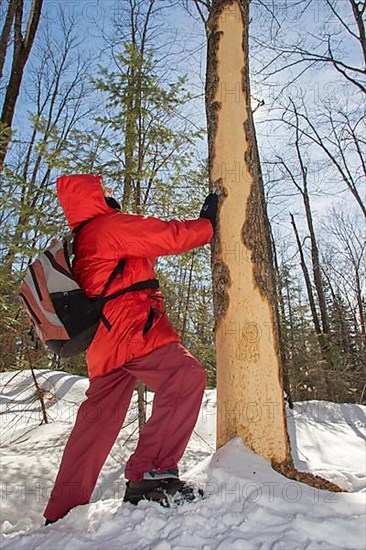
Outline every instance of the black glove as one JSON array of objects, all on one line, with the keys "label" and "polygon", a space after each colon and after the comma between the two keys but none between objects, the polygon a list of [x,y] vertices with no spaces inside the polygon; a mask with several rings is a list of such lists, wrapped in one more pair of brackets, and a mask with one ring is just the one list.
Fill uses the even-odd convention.
[{"label": "black glove", "polygon": [[218,195],[215,193],[210,193],[206,198],[200,213],[200,217],[209,219],[212,225],[215,231],[216,224],[218,204]]}]

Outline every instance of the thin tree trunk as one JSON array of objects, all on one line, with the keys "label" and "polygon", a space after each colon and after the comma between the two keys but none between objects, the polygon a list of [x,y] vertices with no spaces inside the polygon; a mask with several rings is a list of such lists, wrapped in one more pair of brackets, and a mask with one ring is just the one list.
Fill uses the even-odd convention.
[{"label": "thin tree trunk", "polygon": [[195,256],[194,253],[192,256],[189,274],[188,285],[185,304],[184,312],[183,317],[182,328],[180,337],[183,344],[184,346],[188,317],[189,306],[190,300],[192,281],[193,272]]},{"label": "thin tree trunk", "polygon": [[[292,378],[294,381],[293,385],[295,388],[295,394],[294,399],[298,399],[296,392],[296,384],[297,376],[299,373],[299,367],[296,363],[296,372],[295,369],[294,355],[295,353],[295,340],[294,327],[292,306],[291,301],[289,284],[286,284],[286,292],[287,302],[289,314],[289,319],[290,337],[289,341],[291,348],[291,368]],[[291,404],[292,402],[292,396],[291,398]],[[284,309],[284,303],[283,306]],[[293,408],[293,406],[290,407]]]},{"label": "thin tree trunk", "polygon": [[363,53],[364,61],[366,66],[366,40],[365,21],[364,17],[365,15],[366,5],[364,1],[349,0],[359,32],[359,39]]},{"label": "thin tree trunk", "polygon": [[13,23],[15,11],[16,4],[16,0],[9,0],[7,13],[4,24],[0,39],[0,81],[3,75],[3,69],[5,62],[8,44],[11,30]]},{"label": "thin tree trunk", "polygon": [[360,323],[360,328],[361,334],[365,339],[366,337],[365,314],[364,310],[365,306],[362,295],[362,284],[360,279],[360,275],[358,267],[355,264],[354,269],[355,273],[356,291],[357,304]]},{"label": "thin tree trunk", "polygon": [[[1,120],[5,127],[11,129],[17,101],[19,94],[25,66],[33,45],[38,26],[42,8],[43,0],[32,0],[32,2],[24,39],[22,33],[22,21],[24,0],[16,0],[14,27],[14,50],[11,71],[9,80],[2,109]],[[2,136],[0,147],[0,170],[2,169],[7,151],[10,141],[10,135],[6,134]]]},{"label": "thin tree trunk", "polygon": [[317,293],[322,325],[322,332],[325,334],[329,334],[329,327],[326,303],[322,278],[320,266],[319,253],[315,233],[307,188],[305,187],[303,195],[306,215],[310,235],[311,245],[311,252],[313,271],[314,282]]},{"label": "thin tree trunk", "polygon": [[[293,409],[293,403],[291,386],[289,373],[288,352],[288,341],[286,331],[282,329],[280,318],[279,329],[279,340],[280,344],[279,347],[281,355],[283,378],[283,384],[287,399],[288,404],[291,409]],[[280,316],[284,323],[285,319],[285,313],[284,300],[279,279],[280,279],[279,266],[276,247],[274,238],[271,226],[269,225],[273,256],[275,274],[277,285],[276,284]]]},{"label": "thin tree trunk", "polygon": [[143,383],[139,381],[137,385],[138,407],[138,419],[139,433],[141,433],[146,422],[146,408],[145,397],[146,387]]},{"label": "thin tree trunk", "polygon": [[[308,296],[314,326],[322,356],[327,366],[327,371],[332,370],[332,362],[329,356],[329,345],[327,341],[327,335],[324,335],[316,308],[310,277],[307,267],[300,239],[294,217],[291,213],[290,215],[291,219],[291,223],[293,227],[300,256],[300,261]],[[331,373],[325,371],[325,376],[328,398],[334,401],[334,387],[330,377]]]},{"label": "thin tree trunk", "polygon": [[132,85],[130,84],[127,91],[125,125],[125,134],[124,157],[125,166],[124,175],[124,183],[122,203],[122,210],[127,211],[129,210],[133,184],[134,160],[134,153],[136,141],[135,124],[134,103]]},{"label": "thin tree trunk", "polygon": [[[140,143],[140,135],[136,135],[136,125],[138,116],[136,112],[136,104],[138,104],[138,98],[133,96],[139,91],[135,89],[135,82],[130,91],[131,95],[133,108],[132,113],[128,113],[129,125],[129,133],[125,135],[127,156],[125,156],[126,172],[129,176],[128,180],[131,192],[133,180],[131,177],[134,169],[134,158],[136,146]],[[141,434],[146,422],[146,403],[145,398],[146,390],[146,386],[140,380],[137,385],[138,407],[138,416],[139,434]],[[138,173],[134,179],[135,186],[133,199],[134,213],[140,213],[141,207],[141,195],[139,191],[139,186]],[[139,147],[137,151],[138,158],[138,162],[140,162],[140,157],[141,151]],[[139,170],[143,167],[139,165]],[[129,169],[127,171],[127,165]]]},{"label": "thin tree trunk", "polygon": [[48,418],[46,409],[44,401],[43,393],[38,383],[34,370],[31,356],[28,343],[26,340],[24,343],[26,350],[26,354],[29,366],[32,376],[36,390],[36,394],[41,406],[41,409],[44,423],[48,424]]},{"label": "thin tree trunk", "polygon": [[296,135],[295,144],[297,156],[301,172],[302,182],[302,187],[296,182],[296,178],[291,174],[292,179],[301,194],[303,199],[307,223],[309,231],[311,244],[311,253],[312,263],[314,282],[317,294],[322,326],[322,331],[324,335],[329,333],[327,309],[320,266],[319,255],[312,214],[308,189],[308,185],[307,168],[304,163],[300,147],[300,133],[298,120],[298,116],[296,116],[297,123],[296,126]]},{"label": "thin tree trunk", "polygon": [[295,221],[294,216],[290,214],[291,219],[291,223],[293,227],[300,257],[300,263],[304,278],[308,296],[310,308],[312,315],[313,323],[317,334],[321,334],[321,326],[317,311],[309,273],[306,263],[301,241],[299,235]]}]

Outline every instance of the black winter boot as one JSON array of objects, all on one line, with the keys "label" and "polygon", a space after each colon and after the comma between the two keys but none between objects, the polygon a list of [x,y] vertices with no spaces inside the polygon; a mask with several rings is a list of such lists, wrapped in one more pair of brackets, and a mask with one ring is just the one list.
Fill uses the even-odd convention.
[{"label": "black winter boot", "polygon": [[145,479],[141,481],[128,481],[126,485],[126,489],[123,501],[137,505],[142,500],[146,500],[158,502],[162,507],[169,507],[172,505],[179,505],[188,502],[193,502],[203,497],[203,490],[176,478],[168,478],[166,479],[157,479],[155,480]]},{"label": "black winter boot", "polygon": [[50,520],[46,518],[45,522],[45,526],[47,526],[47,525],[55,523],[55,522],[59,520]]}]

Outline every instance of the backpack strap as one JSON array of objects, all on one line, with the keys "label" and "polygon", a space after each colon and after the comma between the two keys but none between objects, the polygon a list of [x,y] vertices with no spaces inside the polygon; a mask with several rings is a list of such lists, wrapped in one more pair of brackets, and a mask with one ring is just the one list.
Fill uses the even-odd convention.
[{"label": "backpack strap", "polygon": [[74,253],[74,258],[71,263],[69,257],[73,254],[76,237],[79,233],[87,224],[95,219],[95,217],[83,221],[71,231],[71,237],[66,241],[65,239],[64,246],[65,257],[67,260],[67,262],[71,272],[72,272],[74,263],[76,258]]},{"label": "backpack strap", "polygon": [[[126,258],[120,259],[110,275],[100,295],[91,299],[94,303],[96,308],[99,313],[102,322],[109,331],[113,328],[103,313],[103,308],[105,303],[122,295],[128,292],[150,289],[159,289],[159,281],[156,279],[150,279],[145,281],[141,281],[107,296],[105,296],[112,282],[118,275],[122,275],[125,267]],[[80,232],[82,228],[95,218],[91,218],[84,221],[73,229],[72,233],[76,236]]]},{"label": "backpack strap", "polygon": [[[103,289],[101,294],[95,298],[90,298],[95,302],[95,306],[99,314],[101,320],[108,330],[110,331],[112,327],[103,313],[103,307],[105,302],[104,297],[110,286],[112,282],[118,274],[122,275],[124,268],[126,260],[124,257],[123,259],[119,260],[116,266],[110,275]],[[95,218],[94,217],[83,221],[71,231],[73,235],[74,239],[84,227]]]},{"label": "backpack strap", "polygon": [[122,275],[125,267],[126,259],[124,258],[120,260],[119,260],[116,266],[110,275],[103,289],[101,294],[98,297],[98,299],[103,299],[110,286],[112,282],[116,277],[118,274]]},{"label": "backpack strap", "polygon": [[159,289],[159,281],[156,279],[148,279],[150,280],[141,281],[134,284],[126,288],[116,292],[106,297],[99,298],[103,301],[103,304],[124,294],[128,292],[137,291],[148,289]]},{"label": "backpack strap", "polygon": [[100,318],[106,328],[110,331],[112,327],[111,325],[105,316],[103,312],[103,308],[106,301],[105,295],[109,288],[112,282],[118,274],[122,275],[126,261],[124,257],[123,259],[119,260],[116,266],[110,275],[103,289],[101,294],[95,299],[95,305],[100,314]]},{"label": "backpack strap", "polygon": [[94,217],[92,218],[88,218],[90,219],[85,220],[82,222],[72,230],[72,233],[75,235],[77,235],[81,229],[94,219]]},{"label": "backpack strap", "polygon": [[141,281],[130,286],[115,292],[107,296],[105,294],[111,283],[115,277],[123,272],[126,259],[120,260],[110,276],[101,294],[97,297],[92,299],[95,303],[95,307],[99,312],[101,320],[105,326],[109,331],[113,328],[103,313],[103,308],[105,303],[129,292],[130,292],[148,289],[159,289],[159,281],[156,279],[150,279],[145,281]]}]

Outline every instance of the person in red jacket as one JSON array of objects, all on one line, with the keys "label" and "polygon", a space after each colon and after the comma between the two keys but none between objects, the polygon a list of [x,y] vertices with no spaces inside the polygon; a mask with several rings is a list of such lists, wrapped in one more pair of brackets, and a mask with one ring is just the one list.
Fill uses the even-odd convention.
[{"label": "person in red jacket", "polygon": [[47,525],[63,517],[74,507],[89,502],[101,469],[117,437],[125,418],[137,380],[141,381],[155,392],[152,413],[141,433],[135,451],[125,465],[126,489],[124,501],[136,504],[142,499],[156,500],[166,504],[166,494],[172,495],[178,492],[183,499],[193,499],[193,488],[179,479],[178,463],[183,454],[198,417],[206,381],[206,372],[199,362],[184,348],[165,311],[163,294],[153,283],[155,279],[154,263],[156,257],[182,253],[207,243],[212,239],[216,218],[218,198],[213,192],[207,197],[198,219],[163,221],[157,218],[126,214],[120,211],[119,203],[104,189],[101,177],[88,174],[59,177],[57,181],[57,194],[71,230],[79,229],[74,245],[76,259],[73,266],[73,274],[89,298],[99,296],[120,259],[126,259],[123,272],[114,278],[108,289],[107,296],[139,282],[146,282],[147,288],[124,294],[106,303],[103,310],[103,319],[86,354],[86,359],[90,383],[85,400],[79,408],[75,424],[65,448],[56,481],[44,514]]}]

